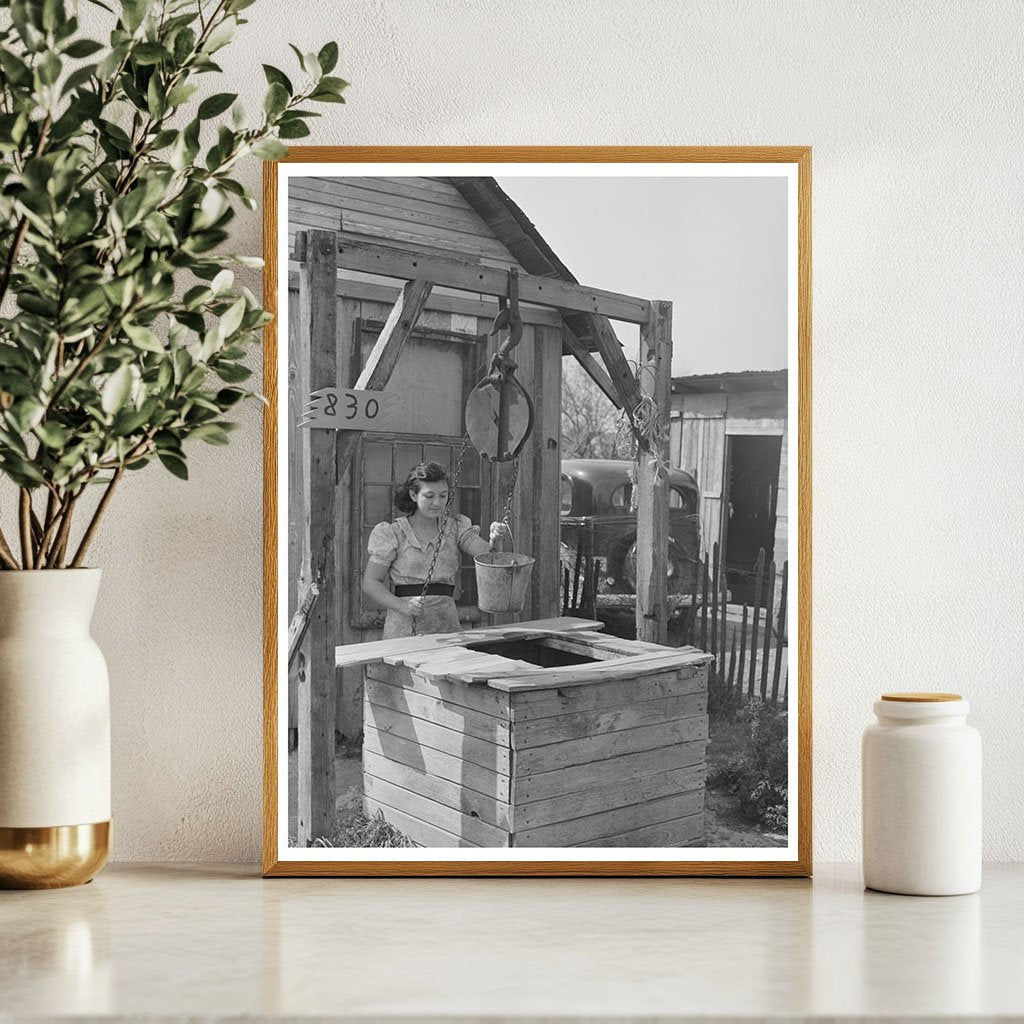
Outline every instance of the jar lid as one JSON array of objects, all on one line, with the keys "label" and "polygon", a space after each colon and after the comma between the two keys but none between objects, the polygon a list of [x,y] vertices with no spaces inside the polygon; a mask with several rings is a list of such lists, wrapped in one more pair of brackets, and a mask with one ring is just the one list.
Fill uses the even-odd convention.
[{"label": "jar lid", "polygon": [[880,695],[882,701],[924,703],[955,701],[959,701],[963,699],[960,694],[937,692],[906,692],[904,693],[888,693]]}]

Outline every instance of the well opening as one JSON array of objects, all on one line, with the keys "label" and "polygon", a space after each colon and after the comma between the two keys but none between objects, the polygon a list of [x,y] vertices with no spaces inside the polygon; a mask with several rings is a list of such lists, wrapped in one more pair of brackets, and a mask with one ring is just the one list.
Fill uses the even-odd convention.
[{"label": "well opening", "polygon": [[544,637],[525,638],[466,644],[468,648],[479,652],[527,662],[544,668],[570,666],[594,663],[606,659],[577,644],[572,644],[560,639]]}]

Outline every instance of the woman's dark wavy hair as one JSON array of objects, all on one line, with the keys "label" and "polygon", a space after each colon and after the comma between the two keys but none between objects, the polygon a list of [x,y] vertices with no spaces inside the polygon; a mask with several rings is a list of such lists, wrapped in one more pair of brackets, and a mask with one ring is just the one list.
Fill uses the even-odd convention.
[{"label": "woman's dark wavy hair", "polygon": [[409,495],[409,490],[414,490],[417,494],[421,485],[425,483],[434,483],[443,481],[450,484],[449,471],[445,466],[435,462],[422,462],[411,470],[404,483],[396,488],[394,494],[394,506],[398,512],[407,515],[414,513],[417,507],[415,502]]}]

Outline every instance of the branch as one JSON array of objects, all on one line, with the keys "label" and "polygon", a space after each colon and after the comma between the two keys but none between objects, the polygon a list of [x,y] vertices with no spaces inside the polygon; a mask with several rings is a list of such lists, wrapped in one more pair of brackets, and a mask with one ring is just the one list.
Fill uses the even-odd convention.
[{"label": "branch", "polygon": [[[16,260],[17,254],[27,232],[28,222],[27,217],[23,216],[20,220],[10,247],[0,281],[0,304],[5,297]],[[52,115],[48,112],[42,124],[39,139],[33,153],[33,158],[41,155],[46,143],[52,123]]]},{"label": "branch", "polygon": [[33,552],[31,540],[31,517],[32,513],[31,502],[31,495],[29,489],[22,487],[20,491],[19,513],[20,533],[22,552],[22,569],[30,570],[34,568]]},{"label": "branch", "polygon": [[61,517],[61,526],[45,565],[46,568],[60,568],[67,545],[73,511],[81,491],[81,489],[68,499]]},{"label": "branch", "polygon": [[6,568],[16,570],[20,568],[3,534],[2,530],[0,530],[0,562],[3,562]]},{"label": "branch", "polygon": [[96,509],[76,552],[71,564],[72,569],[80,567],[86,552],[91,543],[116,487],[123,475],[124,469],[123,464],[117,470],[108,485]]}]

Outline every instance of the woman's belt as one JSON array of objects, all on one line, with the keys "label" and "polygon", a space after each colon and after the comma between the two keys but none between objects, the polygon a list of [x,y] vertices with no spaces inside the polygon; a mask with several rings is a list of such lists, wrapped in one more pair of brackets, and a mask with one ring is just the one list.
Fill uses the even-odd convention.
[{"label": "woman's belt", "polygon": [[416,597],[422,594],[452,597],[454,593],[454,585],[430,582],[425,587],[421,584],[394,585],[394,595],[400,597]]}]

